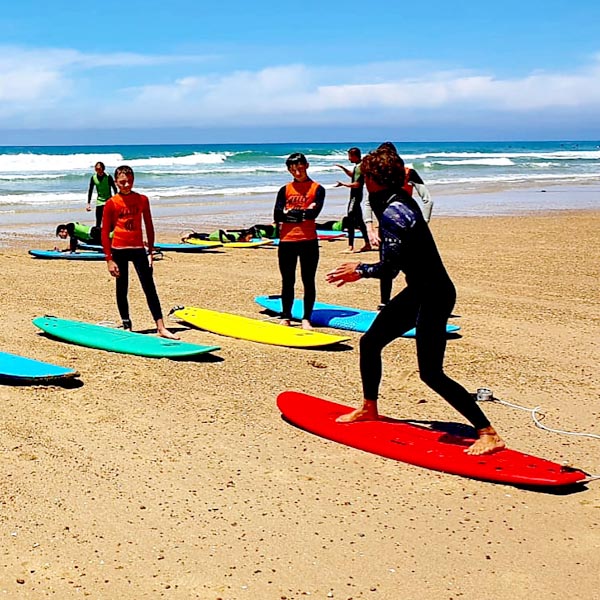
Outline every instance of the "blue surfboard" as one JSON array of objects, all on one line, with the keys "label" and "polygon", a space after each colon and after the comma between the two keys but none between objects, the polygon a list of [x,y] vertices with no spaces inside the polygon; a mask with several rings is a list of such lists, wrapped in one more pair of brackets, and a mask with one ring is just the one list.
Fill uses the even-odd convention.
[{"label": "blue surfboard", "polygon": [[[368,330],[378,313],[374,311],[316,302],[311,317],[311,324],[320,327],[327,327],[364,333]],[[281,299],[279,295],[273,296],[259,296],[254,299],[261,307],[276,313],[281,313]],[[302,319],[304,309],[302,299],[295,299],[292,308],[292,318],[296,320]],[[446,328],[446,333],[454,333],[460,330],[459,326],[448,324]],[[416,332],[414,328],[405,333],[402,337],[414,338]]]},{"label": "blue surfboard", "polygon": [[105,255],[101,252],[92,251],[76,252],[70,252],[68,251],[64,252],[52,250],[44,250],[32,249],[28,251],[30,255],[36,258],[45,259],[79,260],[105,260]]},{"label": "blue surfboard", "polygon": [[0,352],[0,380],[4,379],[16,383],[30,382],[34,383],[56,381],[75,377],[79,375],[78,372],[73,369],[4,352]]}]

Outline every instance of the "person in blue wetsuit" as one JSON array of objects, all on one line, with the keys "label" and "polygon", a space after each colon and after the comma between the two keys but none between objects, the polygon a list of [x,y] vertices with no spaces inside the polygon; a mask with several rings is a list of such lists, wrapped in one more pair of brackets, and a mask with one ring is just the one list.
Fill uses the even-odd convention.
[{"label": "person in blue wetsuit", "polygon": [[455,288],[445,268],[430,230],[417,203],[403,188],[406,175],[403,161],[398,155],[385,149],[378,149],[363,158],[363,172],[372,205],[380,216],[380,232],[381,246],[380,261],[374,264],[346,263],[327,273],[327,281],[338,286],[364,278],[394,278],[403,270],[407,286],[384,306],[360,341],[360,370],[363,389],[363,403],[361,407],[338,418],[339,423],[378,419],[377,403],[382,372],[382,351],[390,342],[416,326],[416,344],[419,373],[422,381],[446,400],[476,428],[478,439],[464,452],[474,455],[485,454],[504,447],[504,443],[469,392],[462,386],[444,373],[443,364],[446,345],[446,324],[455,303],[456,295]]}]

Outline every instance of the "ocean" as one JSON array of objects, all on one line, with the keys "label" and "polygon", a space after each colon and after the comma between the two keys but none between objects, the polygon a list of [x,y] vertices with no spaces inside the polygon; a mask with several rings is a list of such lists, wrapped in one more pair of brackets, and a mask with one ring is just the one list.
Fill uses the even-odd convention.
[{"label": "ocean", "polygon": [[[70,220],[91,221],[93,217],[85,211],[89,181],[95,162],[103,160],[110,174],[117,165],[129,164],[136,173],[135,190],[150,196],[154,216],[176,228],[194,227],[195,222],[240,225],[270,221],[275,193],[289,178],[283,161],[291,152],[304,152],[310,163],[310,175],[328,189],[323,218],[336,218],[344,214],[348,192],[346,188],[333,188],[336,180],[348,180],[336,164],[350,165],[347,161],[346,149],[357,145],[365,154],[380,143],[341,143],[152,145],[0,147],[0,224],[4,233],[12,227],[38,229],[42,225]],[[517,213],[522,210],[600,208],[600,142],[490,142],[396,143],[401,156],[416,169],[430,189],[435,202],[434,215],[480,215]],[[579,193],[561,193],[575,188]],[[518,193],[503,194],[507,189]],[[544,195],[541,191],[559,192]]]}]

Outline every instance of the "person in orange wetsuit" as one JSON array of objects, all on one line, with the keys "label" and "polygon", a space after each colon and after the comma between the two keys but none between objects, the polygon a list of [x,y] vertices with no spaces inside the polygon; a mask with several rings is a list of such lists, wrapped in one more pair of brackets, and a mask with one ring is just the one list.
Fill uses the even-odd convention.
[{"label": "person in orange wetsuit", "polygon": [[[148,198],[133,191],[134,173],[131,167],[124,165],[116,168],[114,179],[119,192],[107,201],[104,210],[101,236],[109,273],[116,279],[116,297],[118,309],[122,320],[124,329],[131,330],[132,326],[129,310],[128,295],[128,275],[129,263],[132,263],[136,271],[160,336],[169,339],[180,339],[165,327],[162,311],[153,277],[153,269],[154,227]],[[147,249],[144,244],[142,222],[145,228],[147,240]]]},{"label": "person in orange wetsuit", "polygon": [[308,176],[309,163],[302,153],[293,153],[286,160],[287,169],[293,177],[293,181],[282,187],[279,191],[275,203],[273,220],[278,226],[280,234],[280,242],[278,248],[278,262],[282,280],[282,324],[290,326],[297,264],[299,260],[304,292],[304,309],[302,323],[303,329],[312,329],[310,320],[316,299],[316,285],[315,280],[319,257],[319,246],[315,221],[323,207],[325,196],[325,189]]}]

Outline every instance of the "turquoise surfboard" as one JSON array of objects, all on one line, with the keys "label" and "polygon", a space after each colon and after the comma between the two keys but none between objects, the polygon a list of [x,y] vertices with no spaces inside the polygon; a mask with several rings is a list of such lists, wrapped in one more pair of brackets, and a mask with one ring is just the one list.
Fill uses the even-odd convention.
[{"label": "turquoise surfboard", "polygon": [[219,346],[207,346],[188,343],[177,340],[171,340],[152,335],[143,334],[77,321],[62,319],[50,316],[33,318],[33,324],[49,335],[60,340],[92,348],[115,352],[155,358],[177,358],[193,356],[219,350]]},{"label": "turquoise surfboard", "polygon": [[[311,317],[311,324],[320,327],[329,327],[362,333],[367,331],[377,316],[378,312],[324,303],[316,302]],[[261,307],[276,313],[281,313],[281,296],[259,296],[254,299]],[[292,308],[292,318],[296,320],[302,319],[304,309],[302,299],[295,299]],[[446,328],[446,333],[453,333],[460,330],[459,326],[448,324]],[[402,337],[414,338],[416,332],[414,328],[405,333]]]},{"label": "turquoise surfboard", "polygon": [[52,250],[44,250],[32,249],[28,251],[30,255],[36,258],[45,259],[79,260],[105,260],[105,255],[101,252],[92,251],[78,252],[64,252]]},{"label": "turquoise surfboard", "polygon": [[75,370],[57,365],[4,352],[0,352],[0,380],[5,380],[17,383],[28,382],[35,383],[56,381],[76,377],[80,374]]}]

